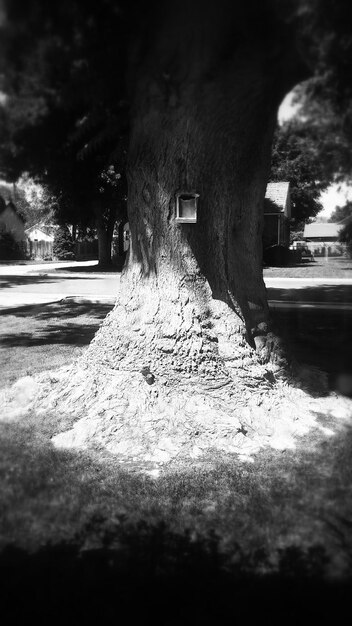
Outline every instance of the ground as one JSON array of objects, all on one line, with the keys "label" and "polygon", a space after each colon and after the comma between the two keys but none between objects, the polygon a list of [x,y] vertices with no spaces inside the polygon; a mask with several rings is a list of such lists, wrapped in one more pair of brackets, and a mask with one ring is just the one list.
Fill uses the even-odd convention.
[{"label": "ground", "polygon": [[[138,607],[133,601],[136,588],[146,616],[152,615],[155,623],[226,623],[228,616],[247,622],[253,610],[252,593],[261,606],[261,621],[277,619],[288,623],[326,617],[339,624],[337,613],[349,595],[348,583],[352,565],[352,544],[350,538],[352,507],[350,491],[352,431],[350,400],[332,392],[329,398],[309,395],[309,402],[322,406],[310,428],[292,440],[295,446],[263,447],[245,460],[236,455],[210,449],[205,455],[176,462],[151,476],[121,462],[105,450],[68,450],[53,447],[51,437],[68,428],[67,417],[33,412],[1,420],[1,509],[3,513],[0,540],[2,551],[0,566],[12,603],[12,617],[22,617],[22,609],[11,595],[14,588],[26,598],[26,615],[40,611],[33,600],[38,585],[51,601],[41,607],[47,618],[65,614],[69,599],[75,603],[78,616],[105,610],[110,618],[128,603],[131,624]],[[7,365],[1,358],[1,386],[30,371],[68,365],[85,347],[108,307],[68,302],[1,310],[1,350],[8,353]],[[337,374],[344,371],[351,343],[349,310],[275,308],[273,316],[290,338],[298,356],[329,371],[332,388]],[[330,288],[313,287],[308,295],[323,302],[332,296]],[[350,289],[346,285],[338,291],[340,300],[350,301]],[[275,293],[275,299],[293,299],[291,290]],[[302,613],[302,606],[309,600],[313,608]],[[84,608],[78,600],[83,592],[86,599]],[[163,597],[154,592],[162,586]],[[240,433],[244,442],[248,434]],[[251,583],[244,588],[243,580]]]},{"label": "ground", "polygon": [[264,275],[264,279],[272,277],[279,278],[302,278],[306,279],[313,278],[347,278],[352,276],[352,260],[345,257],[316,257],[314,262],[304,262],[299,265],[290,267],[264,267],[263,273]]},{"label": "ground", "polygon": [[0,389],[12,384],[21,377],[30,376],[51,369],[55,369],[69,365],[83,353],[84,348],[88,345],[112,306],[103,302],[97,303],[69,301],[69,299],[62,302],[45,303],[36,305],[19,306],[0,309],[1,328],[0,351],[1,370]]}]

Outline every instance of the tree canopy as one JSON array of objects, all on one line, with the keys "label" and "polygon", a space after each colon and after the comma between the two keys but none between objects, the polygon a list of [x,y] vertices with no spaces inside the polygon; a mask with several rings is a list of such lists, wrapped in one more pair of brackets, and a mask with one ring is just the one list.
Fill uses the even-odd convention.
[{"label": "tree canopy", "polygon": [[3,89],[7,95],[6,103],[1,111],[2,141],[0,151],[0,169],[6,180],[16,180],[24,171],[45,185],[56,198],[56,217],[62,222],[69,222],[86,226],[97,220],[111,231],[117,216],[124,217],[126,213],[126,137],[128,121],[125,111],[124,54],[125,49],[122,13],[115,2],[102,2],[97,13],[94,3],[65,2],[48,7],[39,0],[24,4],[16,1],[7,5],[7,21],[3,30],[3,44],[6,60]]},{"label": "tree canopy", "polygon": [[[61,219],[86,224],[93,220],[98,209],[108,221],[108,207],[119,207],[118,214],[124,214],[126,193],[126,156],[129,134],[131,95],[133,89],[130,72],[131,56],[139,64],[150,35],[151,22],[157,25],[163,10],[159,2],[131,2],[104,0],[97,5],[90,1],[75,0],[49,4],[39,0],[5,2],[7,17],[2,27],[2,89],[7,95],[6,104],[0,108],[1,143],[0,150],[0,171],[7,180],[16,180],[24,171],[44,182],[56,195]],[[311,76],[298,91],[303,107],[299,119],[286,124],[276,132],[273,149],[271,180],[290,180],[295,228],[320,211],[319,195],[333,179],[346,178],[351,171],[352,116],[350,67],[352,63],[349,10],[347,1],[334,2],[309,0],[290,2],[283,6],[275,0],[266,3],[262,12],[254,0],[226,10],[261,16],[271,33],[279,20],[282,32],[294,42],[295,64],[290,56],[285,60],[287,73],[297,73],[297,80]],[[260,25],[256,19],[252,24],[254,36]]]},{"label": "tree canopy", "polygon": [[337,223],[345,221],[352,219],[352,202],[350,201],[343,206],[337,206],[333,212],[332,213],[328,221],[333,223]]},{"label": "tree canopy", "polygon": [[292,223],[294,230],[299,230],[309,218],[314,218],[322,208],[319,198],[322,191],[326,189],[331,181],[326,172],[319,153],[319,144],[307,126],[296,120],[286,123],[277,129],[274,139],[272,155],[271,172],[271,181],[289,181],[290,185],[292,209]]}]

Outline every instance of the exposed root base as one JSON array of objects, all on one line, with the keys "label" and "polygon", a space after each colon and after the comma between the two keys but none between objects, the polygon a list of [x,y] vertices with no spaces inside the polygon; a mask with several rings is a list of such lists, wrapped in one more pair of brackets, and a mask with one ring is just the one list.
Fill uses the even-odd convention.
[{"label": "exposed root base", "polygon": [[[161,466],[185,458],[201,458],[209,449],[235,454],[242,460],[251,460],[253,455],[266,445],[281,450],[295,447],[295,438],[308,432],[310,428],[319,426],[317,419],[319,414],[335,414],[338,407],[342,417],[352,416],[352,400],[334,396],[315,398],[308,392],[284,381],[273,382],[264,377],[251,387],[225,380],[216,386],[204,385],[200,379],[181,379],[171,386],[159,381],[149,386],[142,373],[108,370],[92,373],[90,369],[76,364],[74,368],[40,376],[36,379],[21,379],[2,399],[7,406],[7,418],[19,418],[27,410],[46,412],[56,410],[62,415],[71,416],[74,423],[71,429],[52,437],[54,445],[65,448],[104,449],[120,458],[122,462],[134,465],[142,470],[157,473]],[[307,368],[301,370],[302,386],[304,377],[310,383],[312,378],[324,380],[318,370]],[[22,408],[18,392],[22,389]]]}]

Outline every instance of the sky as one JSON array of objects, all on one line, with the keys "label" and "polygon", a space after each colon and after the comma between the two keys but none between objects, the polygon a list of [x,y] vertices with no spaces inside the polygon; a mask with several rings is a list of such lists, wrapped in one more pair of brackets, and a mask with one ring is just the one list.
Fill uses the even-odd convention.
[{"label": "sky", "polygon": [[[348,200],[352,200],[352,186],[351,187],[344,183],[340,184],[331,184],[326,191],[321,194],[320,201],[323,206],[323,210],[318,214],[318,218],[329,218],[331,214],[337,206],[344,206]],[[292,101],[294,96],[293,92],[289,92],[282,102],[278,112],[278,121],[280,125],[287,120],[293,117],[297,112],[299,108],[299,104],[293,104]]]},{"label": "sky", "polygon": [[329,187],[326,191],[321,194],[320,200],[323,205],[323,210],[319,213],[318,217],[329,218],[336,206],[344,206],[348,200],[352,200],[352,187],[344,183],[340,184],[334,184]]}]

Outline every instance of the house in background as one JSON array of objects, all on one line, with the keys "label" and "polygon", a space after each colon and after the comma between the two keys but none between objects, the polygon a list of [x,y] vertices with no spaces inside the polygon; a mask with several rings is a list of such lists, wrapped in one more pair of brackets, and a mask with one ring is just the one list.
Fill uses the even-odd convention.
[{"label": "house in background", "polygon": [[53,249],[54,235],[53,231],[54,227],[46,226],[41,224],[37,224],[25,230],[27,241],[26,247],[27,249],[27,255],[32,259],[38,258],[45,259],[51,259],[53,255]]},{"label": "house in background", "polygon": [[290,196],[290,182],[270,182],[267,186],[264,202],[264,218],[263,241],[263,250],[274,245],[280,245],[288,247],[289,243],[290,231],[291,205]]},{"label": "house in background", "polygon": [[305,225],[303,236],[307,246],[314,255],[315,256],[340,256],[345,253],[346,245],[338,241],[339,233],[344,226],[344,222],[338,223],[315,223],[317,222]]},{"label": "house in background", "polygon": [[11,234],[14,240],[21,246],[25,244],[26,237],[25,234],[24,221],[22,217],[18,212],[14,203],[10,199],[7,203],[2,195],[0,195],[0,233],[7,233]]}]

